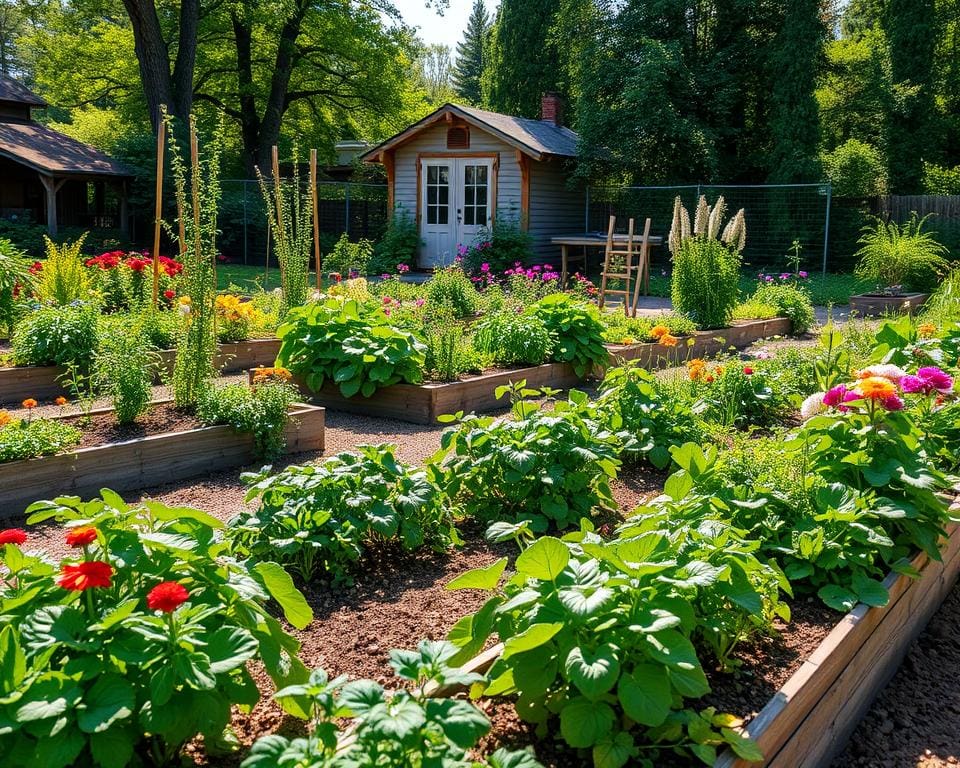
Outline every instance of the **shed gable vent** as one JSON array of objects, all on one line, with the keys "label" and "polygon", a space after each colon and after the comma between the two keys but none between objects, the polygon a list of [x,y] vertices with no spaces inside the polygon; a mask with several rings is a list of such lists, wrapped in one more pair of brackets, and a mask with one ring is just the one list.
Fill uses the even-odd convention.
[{"label": "shed gable vent", "polygon": [[470,138],[469,129],[464,126],[455,126],[449,128],[447,132],[447,149],[468,149],[470,145]]}]

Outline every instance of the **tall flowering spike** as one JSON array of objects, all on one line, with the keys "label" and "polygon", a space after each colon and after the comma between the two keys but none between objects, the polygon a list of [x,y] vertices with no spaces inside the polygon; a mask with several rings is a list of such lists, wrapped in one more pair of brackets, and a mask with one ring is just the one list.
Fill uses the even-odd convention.
[{"label": "tall flowering spike", "polygon": [[708,221],[710,216],[710,209],[705,196],[701,195],[698,202],[695,214],[694,225],[694,235],[702,235],[706,233],[708,225]]},{"label": "tall flowering spike", "polygon": [[682,206],[680,197],[678,195],[675,199],[671,228],[668,239],[668,246],[671,253],[676,253],[679,249],[681,237],[681,214]]},{"label": "tall flowering spike", "polygon": [[680,233],[681,237],[681,241],[690,238],[692,233],[689,213],[685,207],[681,205],[680,213],[681,217],[681,228]]},{"label": "tall flowering spike", "polygon": [[722,222],[726,211],[726,204],[724,199],[721,195],[717,200],[710,214],[708,222],[707,233],[708,238],[712,240],[718,239]]}]

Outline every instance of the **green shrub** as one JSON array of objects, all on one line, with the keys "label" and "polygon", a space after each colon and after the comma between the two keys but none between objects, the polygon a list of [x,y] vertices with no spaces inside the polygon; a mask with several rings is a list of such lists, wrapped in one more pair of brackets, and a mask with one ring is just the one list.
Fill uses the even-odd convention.
[{"label": "green shrub", "polygon": [[945,247],[934,238],[934,233],[922,231],[930,215],[921,218],[914,212],[906,223],[900,225],[894,221],[886,222],[877,217],[872,225],[865,227],[859,242],[861,246],[855,255],[859,260],[855,270],[857,277],[871,281],[877,288],[897,295],[902,289],[927,291],[935,286],[939,275],[948,272],[949,264],[945,258],[948,253]]},{"label": "green shrub", "polygon": [[337,242],[332,251],[324,256],[322,267],[325,274],[336,273],[345,278],[356,276],[363,276],[369,274],[370,261],[373,253],[373,244],[368,240],[362,239],[355,243],[350,241],[348,235],[344,233]]},{"label": "green shrub", "polygon": [[225,424],[240,432],[252,434],[256,457],[266,460],[273,460],[282,455],[285,447],[284,430],[288,420],[288,410],[299,394],[296,388],[285,382],[268,380],[251,386],[239,383],[210,387],[203,392],[197,403],[197,415],[201,422],[208,425]]},{"label": "green shrub", "polygon": [[369,275],[394,274],[402,264],[409,268],[417,263],[417,258],[422,241],[415,220],[402,206],[398,205],[382,238],[375,246],[369,264]]},{"label": "green shrub", "polygon": [[27,420],[12,420],[4,426],[0,426],[0,462],[28,459],[57,454],[79,443],[81,438],[80,430],[67,422],[40,418]]},{"label": "green shrub", "polygon": [[479,294],[470,279],[459,265],[454,264],[436,272],[427,284],[426,288],[428,305],[431,311],[440,310],[449,310],[457,318],[467,317],[476,314],[480,301]]},{"label": "green shrub", "polygon": [[85,235],[72,243],[64,243],[59,245],[45,236],[46,259],[36,281],[36,296],[42,301],[62,305],[67,305],[74,301],[89,299],[90,282],[81,254]]},{"label": "green shrub", "polygon": [[882,153],[870,144],[851,138],[830,152],[823,154],[821,158],[824,169],[832,185],[832,194],[837,197],[860,198],[874,197],[887,194],[887,174],[886,163]]},{"label": "green shrub", "polygon": [[88,303],[78,302],[71,305],[57,307],[43,306],[24,316],[18,324],[11,341],[15,365],[53,365],[64,366],[75,364],[83,370],[89,370],[98,342],[97,324],[99,313],[96,307]]},{"label": "green shrub", "polygon": [[600,312],[600,318],[605,328],[604,339],[609,344],[624,344],[659,341],[659,337],[650,333],[655,328],[661,329],[666,328],[672,336],[685,336],[693,334],[697,329],[696,324],[687,317],[679,314],[666,312],[654,317],[630,317],[625,315],[621,309]]},{"label": "green shrub", "polygon": [[111,398],[117,422],[122,425],[132,423],[148,409],[151,400],[153,380],[160,360],[153,349],[144,343],[140,329],[135,326],[128,326],[120,333],[101,336],[94,363],[94,377],[97,389],[108,394]]},{"label": "green shrub", "polygon": [[[514,404],[513,419],[458,414],[459,421],[444,433],[441,443],[446,475],[445,487],[452,497],[462,502],[465,512],[481,520],[527,520],[535,531],[566,528],[599,508],[613,506],[608,479],[615,477],[619,463],[617,456],[617,438],[606,431],[593,419],[586,394],[572,390],[567,401],[554,402],[552,410],[519,398]],[[500,387],[497,392],[499,398],[512,389],[514,396],[539,396],[539,390],[524,390],[524,381],[513,387]]]},{"label": "green shrub", "polygon": [[507,310],[487,316],[476,324],[474,342],[478,350],[490,354],[497,364],[506,366],[517,365],[540,365],[548,360],[553,348],[553,339],[542,319],[534,315],[525,315]]},{"label": "green shrub", "polygon": [[488,364],[490,358],[475,347],[473,337],[451,317],[446,318],[442,316],[433,318],[423,326],[422,334],[427,346],[424,370],[428,377],[441,381],[455,381],[462,375],[469,372],[481,372]]},{"label": "green shrub", "polygon": [[462,252],[464,267],[470,274],[479,274],[483,263],[489,264],[491,273],[498,275],[513,267],[518,263],[522,265],[529,263],[533,256],[531,235],[521,227],[518,221],[502,217],[497,219],[492,227],[481,230],[472,246]]},{"label": "green shrub", "polygon": [[726,203],[720,197],[712,210],[707,204],[704,196],[700,198],[694,223],[691,227],[688,213],[677,197],[675,204],[674,219],[669,239],[673,262],[671,285],[671,297],[674,310],[691,317],[701,329],[719,328],[728,325],[737,302],[741,253],[746,243],[746,231],[742,209],[722,230]]},{"label": "green shrub", "polygon": [[267,470],[259,474],[242,476],[249,486],[246,500],[259,499],[256,510],[244,510],[230,521],[227,534],[234,547],[255,561],[275,560],[287,565],[305,581],[322,574],[336,583],[350,580],[350,571],[369,545],[394,541],[409,551],[428,545],[441,551],[459,539],[452,521],[449,500],[433,468],[415,469],[397,461],[393,445],[360,446],[357,453],[340,453],[317,465],[291,466],[274,475]]},{"label": "green shrub", "polygon": [[[204,512],[150,501],[128,506],[115,492],[104,490],[101,497],[84,503],[72,496],[34,503],[28,510],[28,524],[57,520],[76,549],[63,559],[22,551],[12,544],[0,549],[0,560],[6,573],[15,572],[19,587],[30,599],[5,599],[0,606],[0,646],[5,664],[3,696],[15,704],[4,704],[4,734],[0,742],[0,762],[7,768],[83,766],[113,768],[130,765],[168,766],[178,764],[183,745],[200,735],[209,755],[229,750],[236,740],[230,729],[232,707],[254,708],[261,696],[247,663],[262,667],[277,687],[307,681],[307,672],[296,656],[300,644],[266,606],[273,598],[290,624],[302,630],[312,619],[311,610],[286,573],[276,563],[242,564],[225,554],[218,532],[224,524]],[[294,703],[285,703],[286,711],[306,714]]]},{"label": "green shrub", "polygon": [[552,361],[572,363],[578,376],[584,377],[592,373],[595,368],[605,369],[609,360],[603,337],[604,330],[597,308],[568,294],[553,294],[542,299],[527,309],[525,316],[535,317],[543,323],[553,340],[551,356]]},{"label": "green shrub", "polygon": [[951,195],[960,195],[960,164],[952,168],[939,166],[928,162],[924,162],[924,177],[923,182],[924,194],[944,196]]},{"label": "green shrub", "polygon": [[774,307],[776,316],[790,318],[792,325],[792,333],[797,336],[806,333],[815,322],[815,314],[809,293],[801,287],[787,284],[760,284],[750,298],[750,302],[758,305]]},{"label": "green shrub", "polygon": [[352,397],[358,393],[369,398],[378,388],[401,382],[418,383],[422,380],[427,346],[412,333],[394,327],[380,306],[365,305],[346,297],[334,296],[322,301],[292,308],[276,332],[282,342],[276,363],[303,377],[308,387],[316,392],[329,381],[338,385],[343,396]]},{"label": "green shrub", "polygon": [[8,335],[12,334],[15,322],[22,313],[25,301],[35,287],[35,278],[32,268],[32,262],[8,240],[0,239],[0,329],[4,329]]}]

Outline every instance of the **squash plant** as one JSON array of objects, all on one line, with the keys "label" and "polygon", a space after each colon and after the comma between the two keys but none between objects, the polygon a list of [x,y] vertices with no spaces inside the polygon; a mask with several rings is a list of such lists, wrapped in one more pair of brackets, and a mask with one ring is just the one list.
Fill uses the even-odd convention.
[{"label": "squash plant", "polygon": [[313,391],[319,390],[328,381],[335,383],[344,397],[352,397],[359,394],[369,398],[379,388],[402,382],[418,383],[422,380],[427,348],[424,342],[408,331],[395,327],[381,307],[342,296],[331,296],[323,300],[292,308],[276,332],[281,341],[277,364],[304,378],[306,385]]},{"label": "squash plant", "polygon": [[[228,730],[233,705],[248,711],[261,699],[246,662],[258,660],[279,687],[306,680],[307,671],[295,656],[300,645],[265,608],[269,598],[277,600],[290,624],[302,629],[313,619],[311,610],[286,573],[275,563],[264,562],[250,568],[234,560],[216,533],[223,523],[197,510],[149,501],[129,506],[113,492],[104,490],[101,497],[85,503],[72,496],[33,504],[28,511],[30,524],[54,519],[67,525],[66,542],[75,552],[58,563],[9,543],[0,550],[4,573],[0,588],[0,762],[9,768],[61,768],[78,765],[118,768],[128,765],[164,766],[176,764],[183,744],[200,734],[211,753],[231,748],[236,741]],[[303,713],[299,703],[290,701],[288,712]]]},{"label": "squash plant", "polygon": [[415,469],[396,460],[394,445],[366,446],[328,458],[318,465],[290,466],[275,474],[268,467],[260,473],[242,475],[249,488],[245,501],[260,499],[256,510],[245,509],[230,521],[227,534],[236,550],[258,561],[275,560],[289,567],[306,582],[318,574],[328,575],[334,582],[349,581],[351,567],[360,559],[366,546],[377,541],[395,541],[408,551],[429,545],[440,551],[460,541],[453,520],[449,498],[439,483],[437,468]]},{"label": "squash plant", "polygon": [[[429,698],[424,692],[431,686],[480,682],[483,677],[452,668],[448,663],[458,650],[451,643],[424,641],[413,651],[392,650],[390,663],[405,687],[389,694],[373,680],[347,681],[345,675],[331,680],[323,669],[314,670],[307,683],[288,687],[276,694],[278,701],[307,699],[310,703],[312,727],[306,737],[289,740],[278,734],[259,738],[240,768],[373,768],[377,766],[404,766],[411,768],[542,768],[529,752],[498,750],[486,760],[469,759],[467,753],[489,730],[491,724],[483,712],[469,702],[446,698]],[[355,726],[349,737],[338,731],[335,719],[353,717]]]},{"label": "squash plant", "polygon": [[594,305],[564,293],[555,293],[545,297],[529,307],[525,314],[538,318],[553,338],[554,342],[551,357],[552,361],[572,363],[578,376],[585,377],[597,369],[604,370],[610,361],[604,343],[604,327],[598,309]]},{"label": "squash plant", "polygon": [[[447,586],[452,589],[484,589],[496,592],[478,612],[461,619],[447,637],[462,650],[455,660],[462,662],[482,649],[491,635],[498,635],[505,647],[489,673],[490,683],[474,685],[473,695],[516,695],[516,711],[523,720],[537,724],[541,738],[556,721],[562,739],[574,749],[590,750],[596,768],[618,768],[627,764],[652,768],[662,753],[679,752],[713,765],[719,747],[726,745],[750,762],[762,757],[755,745],[733,729],[737,719],[708,708],[698,712],[684,701],[707,695],[709,686],[693,639],[709,617],[699,612],[702,607],[744,613],[765,612],[772,596],[764,589],[757,592],[750,574],[764,570],[732,530],[707,533],[710,543],[687,546],[680,543],[695,536],[693,529],[678,534],[662,528],[659,521],[649,518],[633,522],[621,538],[604,542],[585,520],[580,531],[561,538],[540,537],[516,558],[516,573],[499,585],[508,560],[463,574]],[[700,556],[709,549],[714,550],[706,561]]]},{"label": "squash plant", "polygon": [[457,421],[441,438],[441,449],[433,461],[442,461],[446,491],[461,504],[465,512],[481,520],[528,519],[534,531],[543,532],[552,526],[562,530],[598,508],[615,506],[609,490],[609,480],[615,477],[620,464],[618,455],[619,438],[606,430],[593,418],[590,403],[584,393],[572,389],[566,401],[551,401],[541,405],[532,400],[552,391],[528,389],[522,380],[516,384],[497,388],[496,395],[500,399],[509,393],[514,401],[512,420],[472,414],[441,417],[442,421]]}]

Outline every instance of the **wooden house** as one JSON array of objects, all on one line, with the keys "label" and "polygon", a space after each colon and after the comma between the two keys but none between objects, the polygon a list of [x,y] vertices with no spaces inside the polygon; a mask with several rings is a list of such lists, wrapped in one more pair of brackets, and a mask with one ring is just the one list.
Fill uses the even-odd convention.
[{"label": "wooden house", "polygon": [[127,184],[132,175],[124,165],[96,149],[34,121],[32,110],[47,107],[44,101],[18,82],[0,74],[0,218],[31,224],[45,223],[51,235],[55,235],[59,225],[69,226],[113,228],[127,231]]},{"label": "wooden house", "polygon": [[363,155],[364,161],[383,163],[388,181],[388,209],[414,217],[422,240],[418,267],[429,268],[451,263],[456,256],[458,245],[471,245],[497,221],[512,222],[530,233],[534,251],[540,260],[554,259],[557,255],[549,237],[583,227],[585,211],[585,188],[570,184],[571,162],[577,155],[578,134],[562,124],[561,99],[552,93],[543,97],[541,119],[520,118],[448,103]]}]

